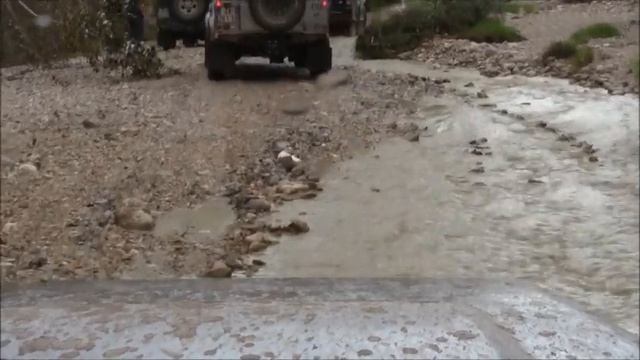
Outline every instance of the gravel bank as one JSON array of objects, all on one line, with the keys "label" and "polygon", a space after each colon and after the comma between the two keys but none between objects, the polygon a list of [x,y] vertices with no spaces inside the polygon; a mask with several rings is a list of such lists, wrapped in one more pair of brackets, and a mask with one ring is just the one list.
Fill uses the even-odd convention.
[{"label": "gravel bank", "polygon": [[[638,84],[629,66],[639,53],[638,38],[639,1],[635,0],[622,0],[620,1],[598,1],[590,3],[564,4],[558,1],[539,2],[539,11],[528,15],[507,15],[506,23],[518,29],[527,40],[521,42],[494,44],[476,43],[466,40],[440,38],[427,41],[423,46],[404,57],[447,66],[469,67],[477,69],[486,76],[502,76],[514,74],[528,76],[549,76],[569,79],[573,82],[588,87],[605,88],[612,94],[638,93]],[[589,44],[594,50],[595,58],[593,63],[576,72],[564,61],[541,62],[541,56],[547,46],[554,41],[568,40],[572,33],[584,27],[599,22],[608,22],[619,28],[623,36],[617,38],[592,40]]]},{"label": "gravel bank", "polygon": [[[230,276],[229,267],[246,268],[263,264],[244,261],[243,256],[273,242],[279,232],[292,230],[284,226],[267,229],[262,225],[251,226],[261,214],[281,202],[301,197],[310,197],[322,187],[318,184],[323,168],[377,142],[387,135],[386,123],[411,110],[410,104],[427,91],[438,92],[440,87],[418,77],[383,74],[348,68],[313,83],[291,68],[243,65],[243,80],[212,83],[205,79],[201,49],[183,49],[162,54],[181,74],[157,80],[121,82],[91,71],[85,64],[77,63],[52,69],[25,72],[20,68],[2,69],[2,151],[1,222],[3,227],[0,248],[3,281],[42,281],[52,279],[103,278],[127,277],[142,264],[155,270],[140,277]],[[188,232],[157,237],[153,231],[162,215],[175,208],[192,208],[216,196],[227,196],[239,220],[224,236],[207,238]],[[259,230],[270,232],[269,239],[246,238]],[[283,150],[295,157],[283,160]]]}]

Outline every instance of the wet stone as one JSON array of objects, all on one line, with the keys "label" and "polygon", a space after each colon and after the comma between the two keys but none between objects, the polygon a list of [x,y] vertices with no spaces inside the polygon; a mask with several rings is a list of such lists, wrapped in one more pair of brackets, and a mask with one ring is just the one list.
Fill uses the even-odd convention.
[{"label": "wet stone", "polygon": [[479,335],[467,330],[458,330],[450,334],[459,340],[470,340],[475,338]]},{"label": "wet stone", "polygon": [[374,353],[371,350],[367,349],[362,349],[357,352],[357,355],[360,357],[362,357],[370,356]]},{"label": "wet stone", "polygon": [[225,264],[224,262],[220,261],[216,261],[213,265],[210,270],[207,271],[204,275],[204,277],[217,278],[221,278],[230,277],[232,273],[232,269]]},{"label": "wet stone", "polygon": [[366,339],[371,342],[377,342],[381,341],[381,338],[377,336],[370,336]]},{"label": "wet stone", "polygon": [[445,343],[449,340],[445,337],[441,336],[434,339],[438,342]]},{"label": "wet stone", "polygon": [[543,337],[551,337],[556,335],[558,333],[555,331],[548,330],[545,330],[541,331],[537,334]]},{"label": "wet stone", "polygon": [[408,355],[414,355],[418,353],[418,350],[414,348],[406,347],[402,349],[403,354]]},{"label": "wet stone", "polygon": [[471,145],[479,145],[484,144],[488,142],[488,139],[484,137],[481,138],[472,140],[468,143]]},{"label": "wet stone", "polygon": [[441,353],[442,351],[438,345],[436,344],[427,344],[427,347],[432,350],[438,353]]}]

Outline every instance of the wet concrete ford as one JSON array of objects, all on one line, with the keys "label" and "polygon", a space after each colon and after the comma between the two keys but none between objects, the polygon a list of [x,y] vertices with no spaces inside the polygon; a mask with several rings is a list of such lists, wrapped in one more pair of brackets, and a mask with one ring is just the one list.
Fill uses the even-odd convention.
[{"label": "wet concrete ford", "polygon": [[512,282],[488,283],[481,280],[448,281],[413,279],[241,279],[216,281],[204,280],[141,282],[72,282],[52,284],[38,288],[2,288],[2,358],[48,359],[53,358],[97,359],[102,358],[173,358],[265,359],[284,358],[298,359],[355,358],[478,358],[495,359],[556,358],[567,359],[590,358],[633,359],[639,356],[637,338],[584,312],[576,305],[525,285]]}]

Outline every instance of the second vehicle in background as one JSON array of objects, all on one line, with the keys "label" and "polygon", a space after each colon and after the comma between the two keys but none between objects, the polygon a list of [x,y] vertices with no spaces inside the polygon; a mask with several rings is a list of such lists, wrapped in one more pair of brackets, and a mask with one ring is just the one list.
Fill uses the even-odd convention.
[{"label": "second vehicle in background", "polygon": [[196,45],[198,40],[204,40],[204,25],[205,15],[209,6],[210,0],[155,0],[155,11],[158,26],[157,43],[159,47],[165,50],[175,48],[177,40],[181,40],[186,47],[191,47]]}]

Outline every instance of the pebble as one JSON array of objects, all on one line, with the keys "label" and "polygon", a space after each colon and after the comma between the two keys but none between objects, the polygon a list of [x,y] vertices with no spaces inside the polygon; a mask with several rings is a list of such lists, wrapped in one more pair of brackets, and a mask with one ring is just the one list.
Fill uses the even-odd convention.
[{"label": "pebble", "polygon": [[480,99],[484,99],[488,98],[488,96],[484,90],[480,90],[482,91],[477,92],[476,96]]},{"label": "pebble", "polygon": [[94,122],[88,119],[84,119],[82,122],[82,126],[87,129],[91,129],[96,128],[98,127],[97,123]]},{"label": "pebble", "polygon": [[132,230],[151,231],[155,226],[155,221],[151,215],[143,210],[139,209],[127,213],[116,215],[116,224],[125,229]]},{"label": "pebble", "polygon": [[38,174],[38,168],[34,165],[30,163],[24,163],[20,165],[19,164],[18,171],[19,173],[25,175],[29,175],[33,176]]},{"label": "pebble", "polygon": [[230,277],[232,273],[232,269],[225,264],[224,262],[220,261],[216,261],[212,266],[204,275],[204,277],[217,278],[225,278]]},{"label": "pebble", "polygon": [[245,204],[245,208],[256,211],[257,212],[263,212],[270,211],[271,209],[271,203],[266,200],[258,198],[254,198],[256,199],[251,199]]},{"label": "pebble", "polygon": [[18,225],[17,223],[13,222],[8,222],[3,226],[2,231],[3,234],[8,234],[16,230]]}]

